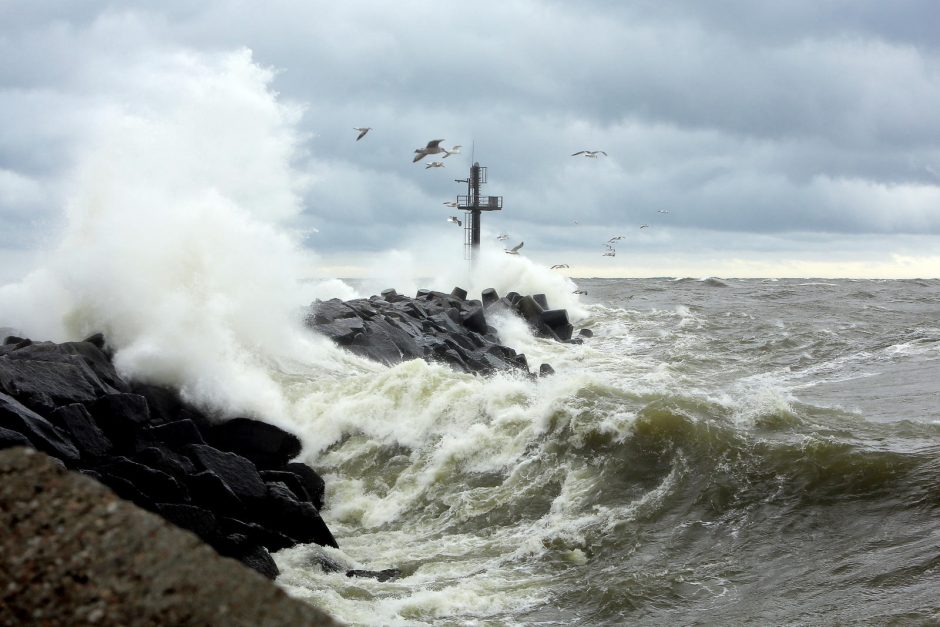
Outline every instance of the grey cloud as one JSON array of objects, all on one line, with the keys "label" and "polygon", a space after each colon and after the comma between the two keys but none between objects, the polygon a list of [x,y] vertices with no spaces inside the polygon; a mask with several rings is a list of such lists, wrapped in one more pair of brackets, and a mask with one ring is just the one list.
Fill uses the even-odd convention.
[{"label": "grey cloud", "polygon": [[[306,197],[304,225],[321,229],[308,243],[319,250],[382,249],[447,214],[440,203],[463,191],[452,179],[465,177],[471,146],[490,171],[490,192],[506,196],[506,210],[489,222],[531,232],[554,247],[584,247],[584,233],[568,227],[573,217],[598,232],[662,219],[657,209],[670,209],[668,220],[654,225],[672,234],[657,245],[684,248],[704,229],[730,233],[740,247],[777,233],[940,233],[940,219],[934,211],[940,165],[940,55],[934,2],[702,2],[479,3],[474,11],[420,2],[385,4],[274,2],[255,9],[226,0],[196,4],[185,2],[120,4],[87,1],[54,8],[44,3],[8,2],[0,12],[0,113],[20,123],[0,131],[0,168],[50,182],[66,166],[85,103],[98,97],[96,76],[122,58],[180,46],[206,51],[250,46],[258,63],[280,69],[274,84],[284,98],[308,104],[302,124],[316,182]],[[412,150],[435,136],[464,145],[464,156],[448,159],[446,169],[431,172],[411,162]],[[593,162],[568,156],[583,148],[605,149],[611,157]],[[375,127],[363,142],[354,142],[352,126]]]}]

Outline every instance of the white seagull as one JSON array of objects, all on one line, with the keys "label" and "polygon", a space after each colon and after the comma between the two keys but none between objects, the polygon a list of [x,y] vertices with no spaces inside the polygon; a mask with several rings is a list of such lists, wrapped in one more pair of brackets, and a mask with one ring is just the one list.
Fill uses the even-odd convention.
[{"label": "white seagull", "polygon": [[455,216],[451,216],[447,218],[448,222],[456,224],[458,226],[462,226],[462,221],[460,220]]},{"label": "white seagull", "polygon": [[519,250],[523,247],[524,243],[524,241],[511,249],[505,249],[506,254],[511,254],[515,255],[519,254]]},{"label": "white seagull", "polygon": [[359,133],[356,139],[357,142],[362,139],[373,127],[354,127],[353,131],[354,130]]},{"label": "white seagull", "polygon": [[647,228],[650,226],[648,224],[643,224],[639,227],[640,229]]},{"label": "white seagull", "polygon": [[552,266],[551,265],[550,269],[565,269],[569,268],[569,264],[556,264]]},{"label": "white seagull", "polygon": [[460,145],[456,145],[449,149],[444,148],[443,150],[445,154],[443,158],[446,158],[452,155],[457,154],[461,154],[460,150],[462,146]]},{"label": "white seagull", "polygon": [[659,212],[657,213],[667,214],[671,212],[669,210],[661,209],[657,211]]},{"label": "white seagull", "polygon": [[596,159],[599,153],[607,157],[607,153],[601,150],[582,150],[570,155],[573,156],[584,155],[585,157],[590,158]]},{"label": "white seagull", "polygon": [[610,250],[602,254],[602,256],[608,256],[613,257],[616,255],[616,251],[614,250]]},{"label": "white seagull", "polygon": [[433,168],[439,168],[446,167],[444,163],[440,161],[432,161],[426,165],[426,169]]},{"label": "white seagull", "polygon": [[431,154],[438,154],[445,151],[440,147],[440,143],[445,140],[441,139],[436,139],[428,142],[425,148],[420,148],[415,150],[416,155],[413,160],[414,163],[420,160],[424,157]]},{"label": "white seagull", "polygon": [[608,240],[608,244],[610,244],[618,240],[624,239],[624,236],[620,235],[622,236],[615,236]]},{"label": "white seagull", "polygon": [[443,203],[442,204],[449,207],[454,208],[458,207],[458,202],[456,201],[447,201]]},{"label": "white seagull", "polygon": [[498,241],[504,241],[509,239],[509,235],[504,233],[500,234],[496,237],[497,242]]}]

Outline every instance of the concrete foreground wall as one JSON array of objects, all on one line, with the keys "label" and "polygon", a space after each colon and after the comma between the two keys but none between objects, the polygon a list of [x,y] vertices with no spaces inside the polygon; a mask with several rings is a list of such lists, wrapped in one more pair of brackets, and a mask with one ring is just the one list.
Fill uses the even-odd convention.
[{"label": "concrete foreground wall", "polygon": [[0,451],[0,625],[40,624],[45,625],[95,624],[100,625],[337,625],[327,614],[307,604],[291,598],[271,582],[232,559],[223,558],[193,535],[119,498],[105,486],[79,474],[65,471],[54,460],[32,449],[19,448]]}]

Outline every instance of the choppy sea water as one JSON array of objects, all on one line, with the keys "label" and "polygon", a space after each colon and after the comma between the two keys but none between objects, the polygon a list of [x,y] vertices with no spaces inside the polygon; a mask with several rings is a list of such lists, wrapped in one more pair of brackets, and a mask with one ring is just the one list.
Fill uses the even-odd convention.
[{"label": "choppy sea water", "polygon": [[[319,371],[286,368],[278,375],[300,409],[297,426],[314,445],[307,458],[327,479],[327,505],[323,514],[343,549],[301,546],[277,553],[281,586],[352,624],[514,625],[935,623],[940,619],[940,281],[578,279],[589,315],[576,326],[595,332],[581,347],[533,339],[517,319],[495,320],[506,343],[526,353],[531,367],[551,362],[558,374],[538,381],[510,375],[482,379],[417,361],[390,368],[350,363]],[[403,576],[388,582],[345,577],[347,568],[383,569],[400,568]]]}]

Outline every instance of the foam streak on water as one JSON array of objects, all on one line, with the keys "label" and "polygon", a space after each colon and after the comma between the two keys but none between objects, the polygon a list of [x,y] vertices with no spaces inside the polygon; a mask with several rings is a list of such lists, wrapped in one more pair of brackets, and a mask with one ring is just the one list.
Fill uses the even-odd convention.
[{"label": "foam streak on water", "polygon": [[[344,549],[338,552],[305,545],[277,554],[285,588],[359,624],[428,624],[491,621],[502,624],[730,621],[799,622],[811,614],[826,622],[877,616],[905,619],[935,617],[939,606],[932,594],[933,553],[921,538],[937,535],[935,478],[940,447],[939,404],[930,377],[908,382],[911,366],[938,374],[940,339],[929,306],[940,293],[939,282],[867,284],[863,298],[893,314],[870,319],[850,302],[858,282],[692,282],[595,280],[579,282],[595,297],[582,323],[596,333],[584,346],[559,345],[530,337],[515,319],[495,319],[505,336],[557,367],[557,376],[535,382],[507,375],[484,380],[416,361],[323,387],[312,378],[293,390],[299,428],[316,444],[308,459],[327,474],[329,504],[325,514]],[[402,568],[400,580],[382,583],[343,576],[346,568]],[[870,380],[881,377],[886,383],[872,396]],[[881,397],[892,385],[901,388],[889,401]]]}]

